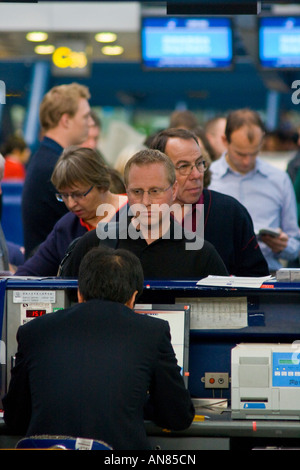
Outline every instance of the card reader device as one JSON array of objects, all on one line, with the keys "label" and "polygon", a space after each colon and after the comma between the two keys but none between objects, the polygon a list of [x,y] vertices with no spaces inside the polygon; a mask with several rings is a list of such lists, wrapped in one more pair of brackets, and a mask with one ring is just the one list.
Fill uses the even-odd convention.
[{"label": "card reader device", "polygon": [[239,344],[231,350],[231,414],[233,419],[287,419],[300,420],[300,345],[297,341],[291,344],[271,344],[249,343]]}]

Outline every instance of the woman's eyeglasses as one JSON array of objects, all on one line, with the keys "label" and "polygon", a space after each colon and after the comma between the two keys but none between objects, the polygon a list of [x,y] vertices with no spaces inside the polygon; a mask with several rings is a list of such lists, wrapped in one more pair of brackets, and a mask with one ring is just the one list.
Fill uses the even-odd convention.
[{"label": "woman's eyeglasses", "polygon": [[82,192],[63,193],[57,193],[55,194],[56,198],[59,202],[65,202],[70,196],[74,201],[78,201],[85,197],[90,193],[94,186],[91,186],[87,191],[82,193]]}]

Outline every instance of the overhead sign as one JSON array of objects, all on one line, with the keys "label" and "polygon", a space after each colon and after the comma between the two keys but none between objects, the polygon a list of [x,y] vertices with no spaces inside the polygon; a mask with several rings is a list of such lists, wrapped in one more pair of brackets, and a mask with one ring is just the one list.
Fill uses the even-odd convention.
[{"label": "overhead sign", "polygon": [[66,41],[62,44],[57,44],[52,56],[52,71],[53,75],[58,76],[86,76],[90,73],[88,51],[86,45],[81,41]]}]

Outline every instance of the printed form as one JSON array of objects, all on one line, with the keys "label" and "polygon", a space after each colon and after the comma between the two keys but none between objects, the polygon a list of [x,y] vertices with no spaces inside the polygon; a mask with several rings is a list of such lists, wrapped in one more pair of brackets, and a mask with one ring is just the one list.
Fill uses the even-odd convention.
[{"label": "printed form", "polygon": [[187,303],[191,306],[190,329],[233,329],[246,327],[248,323],[247,304],[247,297],[232,297],[228,298],[208,297],[203,297],[199,298],[176,298],[176,303]]}]

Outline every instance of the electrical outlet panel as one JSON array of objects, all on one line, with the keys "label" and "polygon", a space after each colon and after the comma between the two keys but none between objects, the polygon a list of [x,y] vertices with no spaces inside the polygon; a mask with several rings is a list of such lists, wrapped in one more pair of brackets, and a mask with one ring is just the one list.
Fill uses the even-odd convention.
[{"label": "electrical outlet panel", "polygon": [[218,372],[206,372],[204,378],[205,388],[229,388],[229,375],[228,373]]}]

